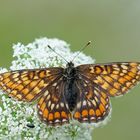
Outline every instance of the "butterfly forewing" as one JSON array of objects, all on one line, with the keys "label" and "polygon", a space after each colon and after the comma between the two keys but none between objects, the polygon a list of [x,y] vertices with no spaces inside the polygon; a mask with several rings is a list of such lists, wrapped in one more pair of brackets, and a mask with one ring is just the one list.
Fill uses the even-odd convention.
[{"label": "butterfly forewing", "polygon": [[101,91],[105,92],[108,96],[117,96],[125,94],[128,91],[137,84],[140,80],[140,64],[138,63],[112,63],[108,64],[84,65],[78,66],[77,68],[80,74],[81,75],[86,79],[91,81],[95,85],[100,87]]},{"label": "butterfly forewing", "polygon": [[49,69],[43,69],[25,70],[20,70],[8,72],[1,74],[0,75],[0,88],[10,94],[8,95],[18,100],[25,101],[30,102],[28,101],[32,101],[36,99],[41,95],[42,95],[41,93],[45,92],[45,89],[58,78],[61,74],[63,70],[62,68],[53,68]]}]

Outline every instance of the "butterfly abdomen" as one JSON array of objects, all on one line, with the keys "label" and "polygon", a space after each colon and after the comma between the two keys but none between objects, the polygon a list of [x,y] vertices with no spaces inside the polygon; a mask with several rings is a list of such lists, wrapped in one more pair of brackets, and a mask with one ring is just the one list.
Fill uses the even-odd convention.
[{"label": "butterfly abdomen", "polygon": [[64,95],[65,93],[65,98],[68,104],[70,112],[71,111],[73,111],[77,103],[78,92],[77,94],[78,90],[76,87],[76,85],[74,81],[75,80],[70,80],[68,81],[67,82],[67,86],[66,84]]},{"label": "butterfly abdomen", "polygon": [[69,110],[72,111],[73,111],[76,106],[77,102],[78,92],[78,90],[76,86],[75,82],[77,75],[76,77],[77,73],[76,75],[76,70],[73,66],[73,63],[68,63],[68,66],[65,70],[65,74],[64,79],[66,83],[65,85],[65,89],[64,94],[66,101],[68,104]]}]

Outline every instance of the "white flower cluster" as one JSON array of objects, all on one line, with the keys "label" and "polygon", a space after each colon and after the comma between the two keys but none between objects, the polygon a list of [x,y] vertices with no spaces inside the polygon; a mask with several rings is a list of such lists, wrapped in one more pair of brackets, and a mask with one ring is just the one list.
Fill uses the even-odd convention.
[{"label": "white flower cluster", "polygon": [[[83,124],[81,124],[76,121],[72,121],[70,124],[59,127],[50,127],[40,121],[37,114],[36,103],[27,103],[16,101],[10,98],[4,93],[0,90],[0,139],[15,140],[19,139],[18,140],[22,139],[27,140],[79,140],[91,140],[92,138],[91,133],[93,129],[93,125]],[[60,66],[64,67],[66,64],[65,60],[63,59],[51,50],[48,46],[49,45],[58,53],[62,55],[67,61],[70,61],[75,56],[77,52],[73,53],[71,52],[69,48],[69,44],[61,40],[56,39],[40,38],[42,39],[37,39],[32,43],[25,45],[19,43],[13,46],[14,53],[13,56],[15,60],[12,61],[12,66],[9,68],[12,70],[26,69],[30,69],[46,67]],[[75,65],[89,63],[94,63],[94,60],[90,57],[87,56],[82,53],[79,54],[75,61],[74,60]],[[8,70],[0,68],[0,74]]]}]

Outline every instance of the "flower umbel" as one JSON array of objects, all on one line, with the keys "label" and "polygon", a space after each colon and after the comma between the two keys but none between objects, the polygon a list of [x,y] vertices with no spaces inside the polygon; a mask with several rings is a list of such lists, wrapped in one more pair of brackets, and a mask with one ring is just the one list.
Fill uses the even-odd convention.
[{"label": "flower umbel", "polygon": [[[91,140],[92,138],[91,133],[95,124],[82,124],[76,121],[72,121],[68,124],[63,126],[55,127],[51,127],[41,122],[37,115],[36,102],[30,103],[20,102],[15,100],[8,97],[4,92],[0,91],[0,127],[1,125],[0,132],[0,139],[15,139],[34,140],[38,139],[59,140],[57,139],[63,140],[67,139],[68,140]],[[60,54],[68,61],[72,60],[72,59],[76,54],[77,52],[74,53],[70,51],[69,44],[68,44],[64,41],[56,39],[40,38],[42,39],[36,39],[34,42],[27,45],[22,45],[24,44],[19,43],[13,46],[14,53],[13,55],[14,59],[10,68],[10,70],[31,69],[37,68],[54,67],[58,66],[65,67],[66,63],[65,61],[54,52],[48,48],[48,45],[52,47],[56,52]],[[91,63],[94,63],[94,61],[91,57],[87,56],[82,53],[79,54],[75,60],[74,63],[76,65]],[[8,70],[2,68],[1,67],[0,72],[1,73],[8,71]]]}]

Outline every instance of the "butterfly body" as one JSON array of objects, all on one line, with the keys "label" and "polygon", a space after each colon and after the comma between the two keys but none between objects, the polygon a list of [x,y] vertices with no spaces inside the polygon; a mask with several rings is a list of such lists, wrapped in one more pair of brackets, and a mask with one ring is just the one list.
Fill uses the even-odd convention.
[{"label": "butterfly body", "polygon": [[77,73],[76,68],[75,68],[73,63],[71,62],[69,63],[68,63],[64,73],[63,80],[65,81],[66,85],[64,90],[64,94],[66,101],[68,104],[69,110],[72,111],[73,111],[74,107],[75,108],[77,101],[78,94],[78,90],[76,86],[75,81],[78,77],[77,78]]},{"label": "butterfly body", "polygon": [[108,115],[110,111],[110,102],[109,98],[112,97],[123,95],[133,87],[140,81],[140,62],[121,62],[102,64],[86,64],[75,67],[73,63],[69,62],[65,69],[60,67],[47,68],[39,69],[32,69],[18,70],[4,73],[0,74],[0,87],[3,91],[7,92],[9,96],[21,101],[32,102],[30,101],[38,100],[37,108],[40,119],[48,125],[63,125],[64,123],[68,123],[72,118],[82,123],[84,122],[91,123],[96,123],[105,119]]}]

